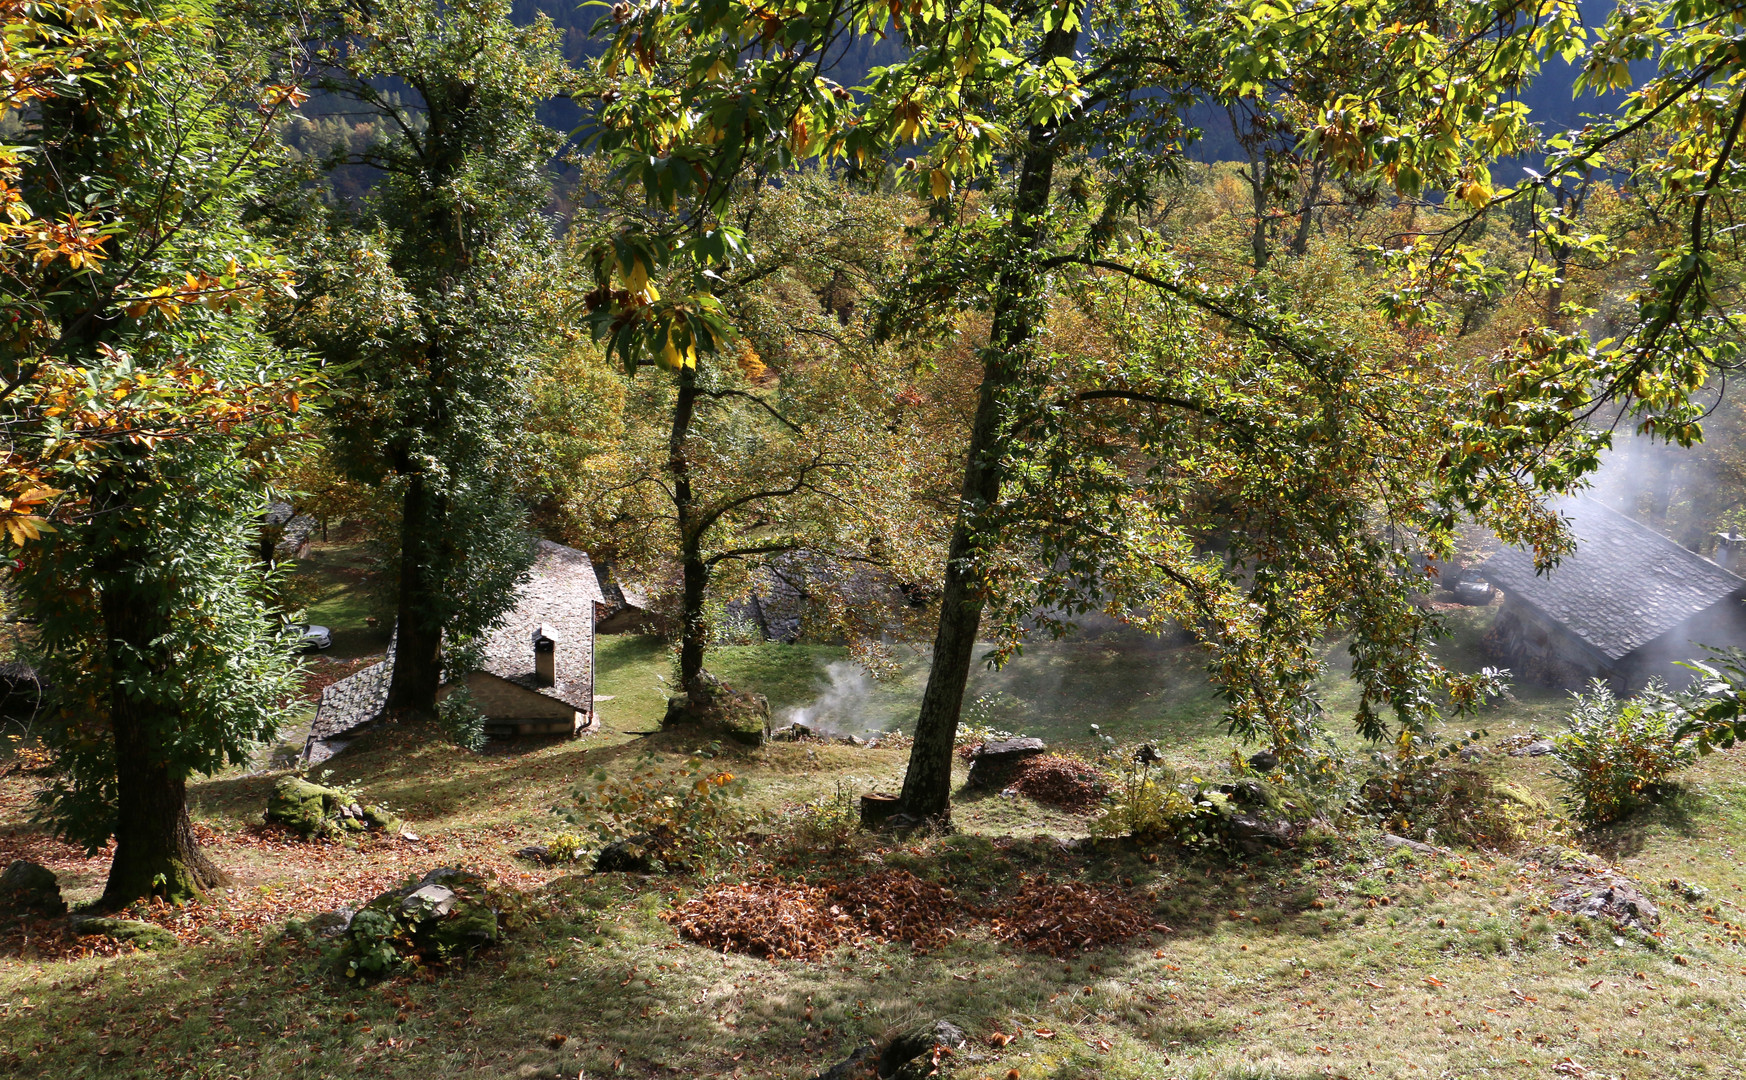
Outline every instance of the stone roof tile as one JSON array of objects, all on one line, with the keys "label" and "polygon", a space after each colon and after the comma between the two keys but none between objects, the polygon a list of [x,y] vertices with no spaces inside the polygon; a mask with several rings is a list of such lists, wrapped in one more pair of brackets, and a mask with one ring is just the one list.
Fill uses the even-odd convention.
[{"label": "stone roof tile", "polygon": [[1578,548],[1549,572],[1536,574],[1531,553],[1512,547],[1493,556],[1479,567],[1480,575],[1507,594],[1524,601],[1575,635],[1609,661],[1617,660],[1719,602],[1746,590],[1746,580],[1589,497],[1565,499],[1553,507],[1570,521]]}]

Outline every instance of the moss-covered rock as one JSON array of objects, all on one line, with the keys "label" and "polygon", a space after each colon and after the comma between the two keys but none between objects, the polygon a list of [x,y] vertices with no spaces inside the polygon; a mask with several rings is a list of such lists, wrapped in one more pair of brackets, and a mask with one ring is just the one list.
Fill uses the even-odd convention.
[{"label": "moss-covered rock", "polygon": [[0,876],[0,911],[55,917],[66,913],[67,907],[62,897],[56,875],[45,867],[25,860],[14,860]]},{"label": "moss-covered rock", "polygon": [[765,741],[769,728],[770,710],[767,698],[760,694],[736,690],[705,674],[686,694],[670,698],[663,725],[694,724],[747,745],[758,746]]},{"label": "moss-covered rock", "polygon": [[72,921],[71,928],[76,934],[83,936],[102,936],[144,950],[160,950],[178,947],[180,943],[173,933],[160,926],[142,921],[104,917],[77,917]]},{"label": "moss-covered rock", "polygon": [[385,808],[377,805],[360,806],[350,793],[336,788],[322,786],[294,776],[280,778],[270,799],[265,814],[265,821],[286,826],[307,839],[375,829],[397,833],[404,827],[404,821]]},{"label": "moss-covered rock", "polygon": [[498,940],[501,933],[500,915],[484,879],[474,872],[451,868],[439,868],[377,896],[351,919],[345,933],[348,974],[375,977],[388,975],[411,963],[452,960]]}]

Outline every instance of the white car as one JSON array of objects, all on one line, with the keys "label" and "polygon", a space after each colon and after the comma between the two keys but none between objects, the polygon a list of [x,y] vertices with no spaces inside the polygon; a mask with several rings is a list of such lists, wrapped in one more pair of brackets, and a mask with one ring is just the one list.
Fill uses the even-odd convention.
[{"label": "white car", "polygon": [[328,649],[332,644],[331,634],[328,627],[310,624],[302,627],[301,644],[303,651],[320,651]]}]

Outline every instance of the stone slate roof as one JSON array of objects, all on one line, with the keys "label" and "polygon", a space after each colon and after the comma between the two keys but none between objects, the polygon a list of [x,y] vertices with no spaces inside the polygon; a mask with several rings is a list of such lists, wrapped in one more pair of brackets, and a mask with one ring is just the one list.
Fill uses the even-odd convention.
[{"label": "stone slate roof", "polygon": [[392,642],[388,659],[365,668],[324,688],[310,735],[310,742],[323,740],[354,729],[377,719],[385,708],[392,671]]},{"label": "stone slate roof", "polygon": [[[539,544],[530,579],[520,591],[516,607],[487,639],[481,670],[571,706],[586,714],[592,710],[592,646],[596,604],[605,602],[588,554],[543,539]],[[534,676],[533,632],[545,624],[556,636],[556,685],[539,687]]]},{"label": "stone slate roof", "polygon": [[1513,598],[1524,601],[1580,639],[1608,661],[1615,661],[1671,630],[1689,618],[1746,589],[1746,581],[1641,524],[1587,497],[1564,500],[1553,507],[1570,521],[1578,547],[1549,572],[1536,575],[1531,552],[1509,548],[1493,556],[1479,567],[1479,574]]},{"label": "stone slate roof", "polygon": [[[538,543],[529,579],[519,591],[517,606],[487,638],[481,670],[587,713],[592,711],[592,669],[595,603],[603,600],[589,557],[583,552],[544,540]],[[378,720],[385,706],[391,678],[394,644],[391,640],[385,660],[325,687],[309,739],[311,744],[339,735]],[[534,679],[533,630],[545,623],[559,638],[556,653],[557,678],[555,686],[540,687]]]}]

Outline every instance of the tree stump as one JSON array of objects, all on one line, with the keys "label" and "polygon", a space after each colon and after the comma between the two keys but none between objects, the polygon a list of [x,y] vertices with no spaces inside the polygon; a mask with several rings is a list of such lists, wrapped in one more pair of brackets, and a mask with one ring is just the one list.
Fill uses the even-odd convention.
[{"label": "tree stump", "polygon": [[862,826],[870,829],[882,826],[891,818],[900,812],[901,806],[900,796],[891,794],[875,792],[864,794],[860,800],[860,818]]}]

